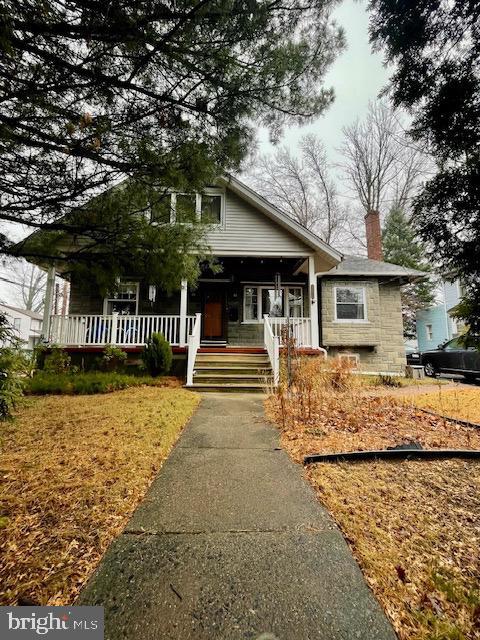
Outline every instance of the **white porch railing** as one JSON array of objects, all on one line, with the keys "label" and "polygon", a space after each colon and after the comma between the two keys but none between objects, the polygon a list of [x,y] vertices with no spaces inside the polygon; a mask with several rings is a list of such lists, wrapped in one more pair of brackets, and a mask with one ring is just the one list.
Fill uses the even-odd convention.
[{"label": "white porch railing", "polygon": [[193,327],[187,341],[188,346],[187,361],[187,385],[189,386],[193,384],[193,378],[195,362],[198,349],[200,345],[201,337],[201,315],[199,312],[195,317]]},{"label": "white porch railing", "polygon": [[295,340],[295,347],[312,347],[311,318],[307,317],[275,317],[263,316],[268,319],[271,325],[273,334],[280,338],[280,344],[282,344],[284,332],[288,322],[290,329],[290,334]]},{"label": "white porch railing", "polygon": [[279,371],[280,367],[279,350],[279,343],[280,341],[279,336],[274,334],[271,322],[272,318],[267,315],[264,315],[264,342],[269,358],[271,365],[274,385],[277,386],[279,382]]},{"label": "white porch railing", "polygon": [[123,346],[143,346],[153,333],[162,333],[172,346],[186,345],[186,337],[191,333],[195,320],[194,316],[186,316],[186,336],[180,336],[180,316],[176,315],[87,315],[51,316],[50,331],[50,341],[63,346],[102,346],[108,344]]}]

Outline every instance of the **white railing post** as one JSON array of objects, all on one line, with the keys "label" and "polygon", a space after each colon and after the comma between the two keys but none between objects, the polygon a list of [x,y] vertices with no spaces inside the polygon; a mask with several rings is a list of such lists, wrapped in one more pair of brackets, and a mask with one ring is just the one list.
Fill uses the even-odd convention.
[{"label": "white railing post", "polygon": [[274,386],[277,386],[279,382],[279,365],[280,361],[279,354],[279,339],[278,335],[274,335],[269,316],[265,314],[264,317],[264,342],[269,358],[271,365]]},{"label": "white railing post", "polygon": [[182,279],[181,283],[180,300],[180,311],[179,336],[178,340],[181,347],[184,347],[186,343],[186,327],[187,305],[187,295],[188,287],[187,280]]},{"label": "white railing post", "polygon": [[198,349],[200,345],[201,333],[201,314],[197,312],[192,331],[188,338],[187,368],[187,386],[193,385],[194,366]]},{"label": "white railing post", "polygon": [[[111,344],[113,345],[117,344],[117,337],[118,317],[118,313],[113,312],[111,317],[109,337],[107,337],[107,341]],[[108,331],[107,329],[107,333],[108,335]],[[106,321],[106,316],[105,319]]]}]

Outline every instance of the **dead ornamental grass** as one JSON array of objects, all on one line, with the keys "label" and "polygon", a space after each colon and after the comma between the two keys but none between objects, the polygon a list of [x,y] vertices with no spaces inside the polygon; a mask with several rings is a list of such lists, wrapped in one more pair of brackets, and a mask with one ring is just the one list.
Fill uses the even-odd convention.
[{"label": "dead ornamental grass", "polygon": [[72,603],[109,544],[120,532],[170,451],[180,432],[198,405],[199,396],[183,389],[141,387],[99,396],[49,396],[31,400],[19,413],[16,422],[1,425],[2,458],[0,463],[1,491],[0,546],[1,605],[15,604],[21,596],[38,603],[59,605]]},{"label": "dead ornamental grass", "polygon": [[[385,609],[401,640],[472,640],[480,638],[480,462],[453,460],[449,461],[421,461],[325,464],[309,465],[307,477],[343,531],[372,589]],[[266,401],[267,414],[281,429],[282,444],[297,462],[310,453],[383,448],[414,441],[426,447],[480,448],[480,431],[426,414],[394,397],[366,395],[342,364],[333,362],[326,366],[313,361],[298,368],[291,389],[281,388]]]}]

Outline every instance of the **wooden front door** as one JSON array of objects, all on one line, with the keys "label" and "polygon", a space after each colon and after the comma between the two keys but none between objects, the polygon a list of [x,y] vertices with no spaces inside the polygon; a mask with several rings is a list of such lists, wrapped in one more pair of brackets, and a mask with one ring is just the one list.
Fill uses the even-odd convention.
[{"label": "wooden front door", "polygon": [[224,325],[224,296],[222,291],[213,291],[206,291],[204,295],[203,312],[203,335],[202,337],[207,340],[225,340]]}]

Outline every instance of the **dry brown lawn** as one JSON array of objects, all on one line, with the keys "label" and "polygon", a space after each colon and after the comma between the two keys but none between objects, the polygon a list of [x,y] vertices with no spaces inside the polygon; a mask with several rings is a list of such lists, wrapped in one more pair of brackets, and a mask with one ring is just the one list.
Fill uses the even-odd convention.
[{"label": "dry brown lawn", "polygon": [[480,423],[480,388],[455,388],[446,390],[441,388],[434,392],[407,397],[405,399],[418,407],[430,410],[449,417],[456,418],[470,422],[476,423]]},{"label": "dry brown lawn", "polygon": [[341,528],[369,583],[402,640],[473,640],[480,637],[480,528],[480,462],[452,460],[437,462],[416,461],[310,465],[306,475]]},{"label": "dry brown lawn", "polygon": [[[341,528],[369,584],[384,608],[401,640],[478,640],[480,634],[480,461],[445,460],[439,461],[372,462],[313,464],[306,469],[307,477]],[[480,449],[480,430],[427,414],[412,405],[409,400],[359,385],[334,362],[326,372],[323,365],[309,363],[300,367],[290,391],[283,389],[266,400],[266,415],[280,427],[282,445],[298,463],[308,454],[384,448],[416,441],[426,448],[459,448]]]},{"label": "dry brown lawn", "polygon": [[119,534],[168,454],[182,429],[198,405],[199,396],[183,389],[141,387],[99,396],[50,396],[32,399],[19,411],[15,422],[0,425],[2,453],[0,464],[0,476],[2,484],[0,510],[0,601],[1,605],[16,604],[19,598],[25,598],[39,604],[59,605],[72,603],[114,537]]}]

